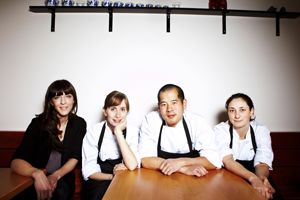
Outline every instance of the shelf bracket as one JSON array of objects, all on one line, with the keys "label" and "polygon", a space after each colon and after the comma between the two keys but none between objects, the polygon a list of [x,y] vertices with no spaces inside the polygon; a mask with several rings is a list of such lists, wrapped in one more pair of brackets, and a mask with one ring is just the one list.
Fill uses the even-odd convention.
[{"label": "shelf bracket", "polygon": [[276,22],[276,36],[280,36],[280,14],[276,14],[276,20],[275,18]]},{"label": "shelf bracket", "polygon": [[55,32],[55,8],[51,8],[51,32]]},{"label": "shelf bracket", "polygon": [[222,33],[225,34],[226,34],[226,10],[223,10],[222,13]]},{"label": "shelf bracket", "polygon": [[166,27],[167,25],[166,30],[168,34],[170,31],[170,9],[166,9],[166,18],[167,22],[166,20]]},{"label": "shelf bracket", "polygon": [[109,7],[111,8],[108,8],[109,14],[109,32],[112,32],[113,30],[113,8]]}]

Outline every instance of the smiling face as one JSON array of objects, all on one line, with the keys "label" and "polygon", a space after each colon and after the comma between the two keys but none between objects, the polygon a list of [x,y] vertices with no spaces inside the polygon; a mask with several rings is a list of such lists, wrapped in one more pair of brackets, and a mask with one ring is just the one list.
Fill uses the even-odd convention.
[{"label": "smiling face", "polygon": [[160,93],[159,97],[160,101],[158,104],[159,111],[161,116],[168,126],[175,127],[180,120],[182,119],[184,111],[186,107],[186,102],[185,98],[184,100],[179,99],[177,90],[174,88],[172,89],[166,90]]},{"label": "smiling face", "polygon": [[236,99],[232,99],[230,103],[228,105],[227,111],[230,122],[235,129],[240,129],[245,128],[246,130],[249,126],[252,115],[253,117],[254,112],[254,108],[250,109],[250,108],[246,101],[242,98],[234,98]]},{"label": "smiling face", "polygon": [[122,100],[120,104],[119,105],[107,107],[106,109],[103,109],[103,112],[106,119],[109,127],[113,129],[115,127],[125,120],[127,116],[128,112],[127,107],[125,101],[126,100]]},{"label": "smiling face", "polygon": [[68,94],[62,93],[63,94],[52,97],[51,102],[52,105],[56,111],[59,118],[68,117],[69,113],[73,110],[74,102],[74,98],[72,94]]}]

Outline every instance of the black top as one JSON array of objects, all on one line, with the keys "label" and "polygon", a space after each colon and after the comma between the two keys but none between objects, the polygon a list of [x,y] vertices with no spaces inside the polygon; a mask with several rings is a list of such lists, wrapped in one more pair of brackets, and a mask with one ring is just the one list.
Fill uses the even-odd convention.
[{"label": "black top", "polygon": [[[42,127],[42,121],[41,117],[35,117],[31,122],[28,127],[20,144],[13,156],[13,159],[22,159],[28,162],[33,166],[37,168],[45,168],[49,159],[52,150],[50,142],[49,134]],[[74,116],[71,118],[69,118],[64,137],[63,144],[64,149],[62,153],[62,157],[61,164],[65,164],[71,157],[77,159],[79,164],[81,163],[81,153],[82,141],[84,136],[86,132],[86,123],[84,119],[78,116]]]}]

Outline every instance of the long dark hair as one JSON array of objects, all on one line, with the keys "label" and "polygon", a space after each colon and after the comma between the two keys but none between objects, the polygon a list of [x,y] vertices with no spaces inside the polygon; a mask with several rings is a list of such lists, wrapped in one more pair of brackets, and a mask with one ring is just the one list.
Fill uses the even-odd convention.
[{"label": "long dark hair", "polygon": [[63,93],[68,94],[72,94],[74,99],[74,102],[73,107],[70,113],[69,114],[68,118],[71,118],[75,116],[77,112],[77,102],[78,104],[77,95],[75,89],[71,83],[68,81],[63,79],[61,80],[57,80],[50,84],[45,95],[44,106],[43,112],[37,116],[42,118],[43,124],[43,128],[49,135],[50,140],[50,144],[55,150],[62,151],[63,147],[62,148],[62,143],[59,141],[58,136],[61,132],[58,128],[59,125],[60,127],[60,121],[58,117],[58,114],[51,102],[51,101],[53,97],[62,95]]}]

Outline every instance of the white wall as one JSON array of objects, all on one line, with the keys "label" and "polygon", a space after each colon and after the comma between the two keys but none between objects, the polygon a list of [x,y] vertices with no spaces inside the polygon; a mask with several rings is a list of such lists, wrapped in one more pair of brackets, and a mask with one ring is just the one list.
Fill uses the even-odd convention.
[{"label": "white wall", "polygon": [[[220,112],[224,111],[224,103],[232,93],[243,92],[251,96],[255,104],[257,120],[265,124],[273,131],[300,131],[300,97],[299,93],[300,83],[300,47],[300,19],[281,19],[281,37],[275,37],[275,20],[266,18],[227,17],[227,35],[222,34],[221,16],[171,15],[171,33],[166,33],[166,16],[158,14],[114,14],[113,32],[108,32],[108,14],[84,13],[56,14],[56,32],[50,32],[50,15],[29,12],[29,5],[43,5],[43,0],[2,0],[0,5],[0,85],[1,101],[0,130],[25,130],[33,116],[42,111],[43,98],[49,84],[57,79],[65,78],[73,83],[78,93],[79,101],[79,115],[85,118],[89,126],[98,121],[105,96],[112,90],[120,90],[128,95],[131,105],[130,119],[138,125],[146,113],[156,105],[156,94],[160,87],[168,82],[180,85],[185,91],[189,109],[201,114],[206,117],[212,126],[217,123]],[[265,10],[272,5],[279,8],[285,6],[287,10],[300,12],[299,0],[228,0],[228,8],[251,10],[252,9]],[[207,8],[208,1],[189,0],[182,2],[181,7],[198,7]],[[167,4],[171,4],[175,1],[151,1],[137,1]]]}]

